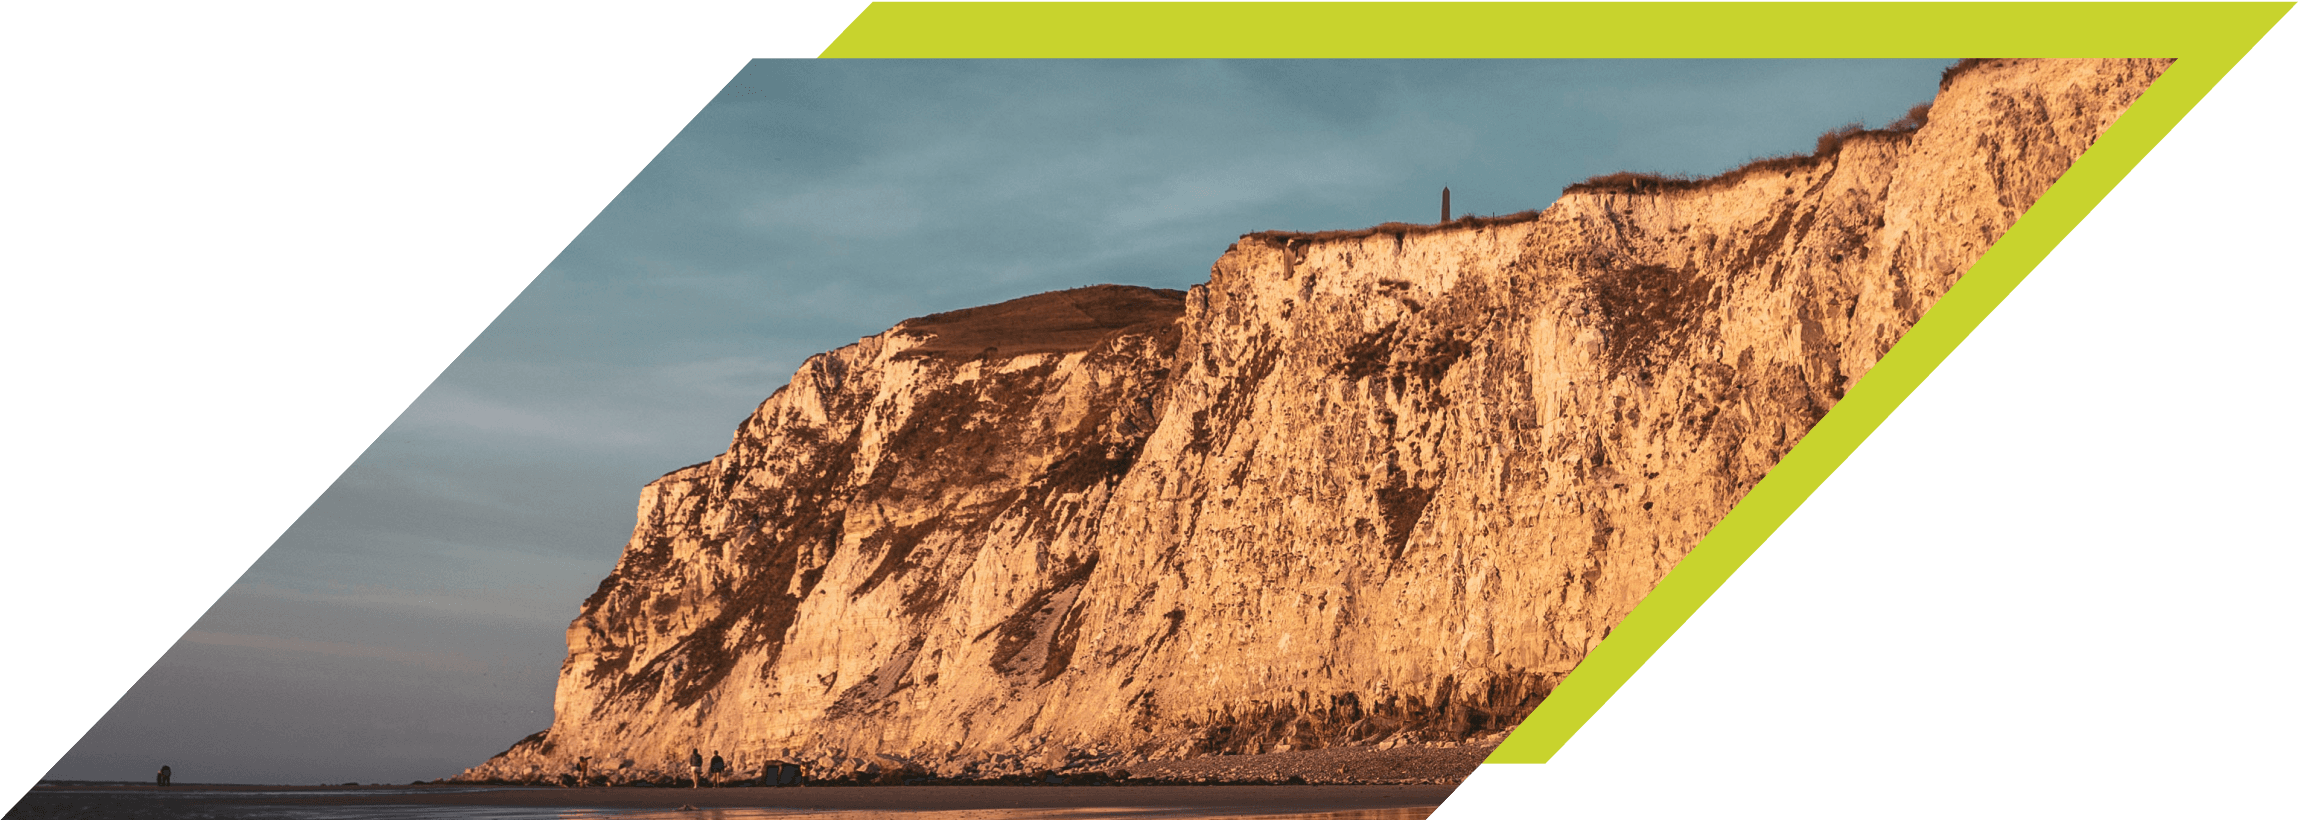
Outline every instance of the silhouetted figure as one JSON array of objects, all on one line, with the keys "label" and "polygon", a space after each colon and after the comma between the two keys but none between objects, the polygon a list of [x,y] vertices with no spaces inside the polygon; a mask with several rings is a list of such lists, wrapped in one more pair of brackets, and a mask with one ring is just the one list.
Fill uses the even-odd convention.
[{"label": "silhouetted figure", "polygon": [[590,757],[586,756],[582,756],[577,758],[577,787],[587,787],[587,768]]},{"label": "silhouetted figure", "polygon": [[167,787],[171,784],[172,772],[169,766],[164,765],[158,770],[157,777],[157,785],[160,787]]},{"label": "silhouetted figure", "polygon": [[714,750],[709,762],[708,772],[713,785],[717,785],[721,779],[722,775],[728,768],[727,763],[723,760],[718,751]]},{"label": "silhouetted figure", "polygon": [[1440,223],[1449,223],[1450,219],[1450,203],[1449,188],[1448,186],[1443,189],[1442,196],[1442,202],[1440,216]]},{"label": "silhouetted figure", "polygon": [[691,751],[689,760],[693,778],[693,788],[698,789],[701,783],[704,762],[699,753],[699,749],[697,748]]}]

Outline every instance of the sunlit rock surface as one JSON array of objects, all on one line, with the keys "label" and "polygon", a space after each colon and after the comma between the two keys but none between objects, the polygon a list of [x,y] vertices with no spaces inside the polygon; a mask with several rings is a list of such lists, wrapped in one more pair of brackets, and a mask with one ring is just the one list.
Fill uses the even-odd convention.
[{"label": "sunlit rock surface", "polygon": [[463,776],[523,779],[571,771],[578,755],[612,778],[684,771],[688,750],[724,751],[739,773],[787,759],[818,775],[915,769],[953,775],[1112,767],[1207,754],[1487,742],[1525,716],[2126,108],[2169,60],[1990,61],[1953,76],[1921,128],[1851,135],[1835,152],[1691,184],[1629,180],[1575,188],[1538,215],[1319,235],[1245,236],[1187,293],[1101,285],[919,319],[810,360],[739,429],[725,455],[670,473],[643,490],[629,547],[570,628],[553,726]]}]

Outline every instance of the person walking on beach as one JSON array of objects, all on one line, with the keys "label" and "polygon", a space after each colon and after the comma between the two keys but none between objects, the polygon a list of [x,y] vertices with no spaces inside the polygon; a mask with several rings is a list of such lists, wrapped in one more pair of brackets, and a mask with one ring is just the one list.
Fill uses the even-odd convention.
[{"label": "person walking on beach", "polygon": [[701,783],[704,762],[699,753],[699,748],[691,750],[689,761],[693,778],[693,788],[698,789]]},{"label": "person walking on beach", "polygon": [[588,775],[587,766],[590,756],[582,756],[577,758],[576,764],[576,784],[578,788],[587,787],[587,779]]},{"label": "person walking on beach", "polygon": [[159,770],[157,774],[157,785],[160,787],[168,787],[171,782],[172,773],[169,766],[163,765]]},{"label": "person walking on beach", "polygon": [[726,763],[722,758],[717,750],[714,750],[709,762],[708,771],[711,781],[714,786],[718,785],[723,774],[728,768]]}]

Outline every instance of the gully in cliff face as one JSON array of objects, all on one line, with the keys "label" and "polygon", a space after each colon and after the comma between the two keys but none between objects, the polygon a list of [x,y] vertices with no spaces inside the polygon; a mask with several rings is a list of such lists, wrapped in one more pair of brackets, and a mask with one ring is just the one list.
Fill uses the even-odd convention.
[{"label": "gully in cliff face", "polygon": [[1767,160],[1709,180],[1626,174],[1588,180],[1540,212],[1451,220],[1448,187],[1439,224],[1242,236],[1188,292],[1101,285],[923,317],[814,358],[740,426],[727,452],[647,485],[626,552],[570,627],[552,727],[464,775],[517,780],[595,755],[607,779],[648,780],[693,746],[729,749],[730,779],[762,782],[788,765],[851,781],[1110,775],[1147,780],[1454,779],[1527,714],[1974,262],[2168,63],[2148,60],[1999,61],[1957,67],[1932,105],[1885,129],[1831,131],[1811,155]]}]

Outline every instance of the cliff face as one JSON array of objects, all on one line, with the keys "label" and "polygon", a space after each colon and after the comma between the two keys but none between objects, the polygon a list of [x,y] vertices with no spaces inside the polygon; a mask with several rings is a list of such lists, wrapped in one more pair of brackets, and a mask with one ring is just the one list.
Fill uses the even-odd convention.
[{"label": "cliff face", "polygon": [[1955,77],[1918,131],[1854,135],[1833,155],[1773,165],[1710,184],[1570,192],[1534,219],[1318,236],[1245,236],[1187,294],[1103,285],[921,319],[810,360],[740,428],[726,454],[667,475],[644,490],[630,546],[570,628],[553,726],[465,776],[520,778],[569,770],[579,754],[626,774],[678,768],[688,749],[724,750],[741,770],[779,758],[831,773],[869,765],[988,773],[1204,754],[1459,739],[1504,731],[1525,715],[2135,98],[2169,61],[1993,61]]}]

